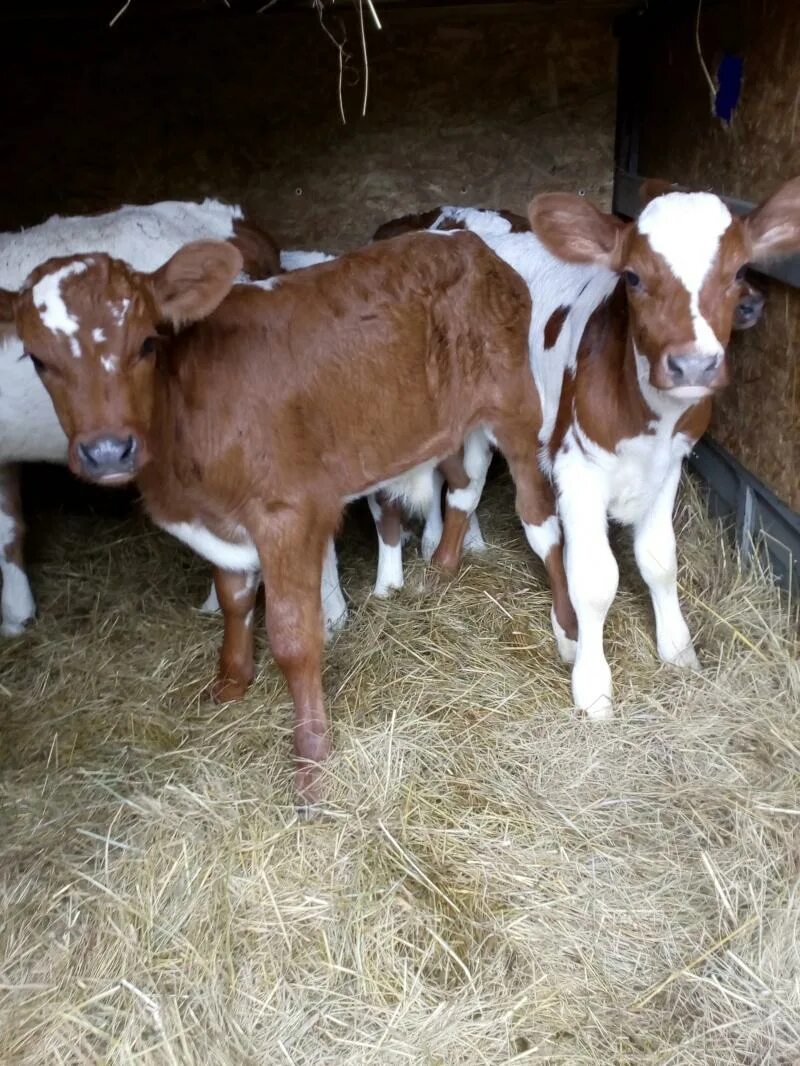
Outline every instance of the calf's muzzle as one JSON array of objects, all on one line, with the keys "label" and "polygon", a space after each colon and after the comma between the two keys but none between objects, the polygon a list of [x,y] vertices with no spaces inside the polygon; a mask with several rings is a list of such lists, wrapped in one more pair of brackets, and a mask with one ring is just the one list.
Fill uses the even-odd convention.
[{"label": "calf's muzzle", "polygon": [[77,441],[76,452],[83,476],[92,481],[126,481],[133,477],[137,470],[140,449],[136,437],[132,434],[123,432],[119,435],[100,434]]}]

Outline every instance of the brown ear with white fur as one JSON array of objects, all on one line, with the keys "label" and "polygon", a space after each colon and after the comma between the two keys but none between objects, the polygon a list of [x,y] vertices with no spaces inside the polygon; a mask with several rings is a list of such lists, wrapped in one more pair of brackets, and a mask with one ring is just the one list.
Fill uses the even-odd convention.
[{"label": "brown ear with white fur", "polygon": [[197,241],[186,245],[177,252],[160,268],[150,275],[151,288],[161,319],[177,328],[202,320],[215,310],[229,292],[243,265],[242,255],[232,244],[222,241]]},{"label": "brown ear with white fur", "polygon": [[750,244],[750,260],[756,262],[795,252],[800,251],[800,177],[789,180],[769,198],[749,214],[744,221]]},{"label": "brown ear with white fur", "polygon": [[615,271],[621,269],[623,239],[628,226],[613,215],[605,214],[584,198],[568,193],[544,193],[534,198],[529,205],[528,215],[532,230],[553,255],[568,262],[604,265]]}]

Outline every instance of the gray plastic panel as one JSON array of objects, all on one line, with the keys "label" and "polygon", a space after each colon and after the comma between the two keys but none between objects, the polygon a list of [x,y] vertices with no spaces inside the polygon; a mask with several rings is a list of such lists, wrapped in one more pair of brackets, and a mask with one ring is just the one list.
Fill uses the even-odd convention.
[{"label": "gray plastic panel", "polygon": [[715,517],[731,520],[743,562],[747,565],[756,555],[762,565],[768,566],[779,586],[800,594],[800,516],[785,505],[756,477],[744,467],[725,449],[708,438],[702,438],[689,457],[690,468],[698,473],[708,488],[710,513]]}]

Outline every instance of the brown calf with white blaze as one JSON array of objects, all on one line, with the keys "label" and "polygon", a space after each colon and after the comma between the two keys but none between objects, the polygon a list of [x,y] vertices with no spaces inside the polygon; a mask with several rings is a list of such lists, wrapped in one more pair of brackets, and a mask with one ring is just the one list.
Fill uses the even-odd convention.
[{"label": "brown calf with white blaze", "polygon": [[[285,675],[295,706],[296,787],[309,799],[316,794],[318,765],[330,748],[321,681],[322,628],[319,590],[323,556],[348,500],[381,487],[400,494],[409,477],[420,483],[479,426],[492,435],[509,465],[517,490],[517,508],[527,532],[552,508],[552,495],[529,444],[541,425],[541,409],[527,364],[530,297],[522,281],[473,234],[437,235],[422,233],[375,245],[280,279],[270,291],[232,284],[242,260],[231,245],[204,241],[186,247],[153,274],[136,273],[123,262],[98,255],[46,262],[34,272],[13,304],[18,331],[41,374],[69,440],[69,466],[83,478],[104,484],[136,479],[151,518],[212,561],[225,628],[216,692],[221,699],[241,695],[253,677],[252,624],[257,569],[265,573],[268,636],[276,662]],[[79,358],[30,298],[31,287],[47,275],[57,279],[48,290],[74,322]],[[565,627],[574,627],[559,550],[550,557],[555,599]],[[101,349],[91,340],[99,329],[107,341]],[[167,325],[176,335],[159,337]]]},{"label": "brown calf with white blaze", "polygon": [[[734,218],[723,202],[713,194],[672,191],[662,183],[647,183],[644,211],[630,224],[603,213],[579,196],[558,193],[536,196],[529,208],[529,231],[519,232],[491,212],[442,207],[431,227],[452,229],[455,221],[464,222],[525,280],[531,292],[530,365],[544,413],[538,441],[540,465],[553,481],[559,507],[550,527],[554,543],[564,537],[569,592],[578,618],[577,644],[553,621],[560,652],[574,664],[572,679],[574,703],[593,717],[607,717],[612,711],[611,673],[603,651],[603,623],[617,590],[618,569],[607,539],[608,518],[632,527],[637,564],[650,590],[656,621],[657,648],[661,659],[679,666],[697,666],[697,659],[678,600],[672,512],[683,459],[708,426],[712,396],[728,382],[726,349],[732,328],[748,328],[759,316],[764,299],[745,282],[745,265],[800,249],[800,179],[793,179],[746,218]],[[449,493],[443,537],[452,521],[458,530],[466,518]],[[475,491],[461,494],[474,507],[488,460],[473,477]]]}]

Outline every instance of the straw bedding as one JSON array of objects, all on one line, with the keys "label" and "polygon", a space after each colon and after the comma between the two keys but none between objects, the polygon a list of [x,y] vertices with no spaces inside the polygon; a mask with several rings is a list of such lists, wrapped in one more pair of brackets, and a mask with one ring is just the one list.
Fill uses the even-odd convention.
[{"label": "straw bedding", "polygon": [[222,622],[195,610],[208,589],[205,565],[136,515],[53,514],[34,570],[43,620],[25,637],[3,647],[0,981],[0,1060],[4,1063],[303,1064],[704,1063],[800,1063],[800,685],[796,617],[762,577],[742,575],[690,485],[679,512],[682,596],[701,650],[703,674],[684,676],[656,661],[649,605],[621,537],[622,588],[610,615],[608,645],[619,696],[619,716],[610,723],[586,723],[569,711],[569,672],[555,660],[543,575],[516,526],[507,476],[490,483],[481,511],[491,550],[469,560],[455,584],[437,585],[410,545],[407,588],[388,603],[367,599],[376,553],[364,515],[348,520],[340,553],[354,615],[327,655],[324,681],[336,737],[325,810],[315,821],[298,819],[289,786],[289,700],[262,641],[258,679],[247,699],[218,709],[203,694],[215,665]]}]

